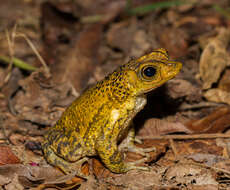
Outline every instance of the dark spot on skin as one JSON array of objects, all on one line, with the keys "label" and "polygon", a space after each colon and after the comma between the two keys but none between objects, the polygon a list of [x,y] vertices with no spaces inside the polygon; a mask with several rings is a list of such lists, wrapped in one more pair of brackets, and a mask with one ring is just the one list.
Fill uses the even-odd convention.
[{"label": "dark spot on skin", "polygon": [[79,149],[83,146],[79,143],[78,143],[71,152],[72,152],[72,155],[76,153],[77,152],[79,152]]},{"label": "dark spot on skin", "polygon": [[59,139],[60,134],[56,133],[53,133],[50,137],[49,135],[50,139],[50,142],[54,141]]},{"label": "dark spot on skin", "polygon": [[57,153],[60,155],[63,148],[69,146],[69,142],[67,141],[63,141],[59,143],[57,149]]},{"label": "dark spot on skin", "polygon": [[77,149],[81,148],[81,144],[79,142],[76,146],[76,150]]},{"label": "dark spot on skin", "polygon": [[119,164],[123,161],[123,157],[122,156],[118,156],[119,153],[121,153],[117,150],[116,149],[111,157],[109,157],[109,159],[111,164]]},{"label": "dark spot on skin", "polygon": [[106,105],[107,104],[103,104],[97,111],[97,112],[94,116],[92,120],[89,124],[90,127],[87,127],[87,129],[84,135],[83,139],[85,139],[86,143],[88,138],[89,138],[88,133],[89,135],[90,130],[94,130],[94,127],[93,129],[92,124],[98,123],[96,122],[100,119],[99,116],[100,114],[103,110]]},{"label": "dark spot on skin", "polygon": [[117,77],[118,75],[119,77],[119,73],[116,72],[116,73],[113,74]]},{"label": "dark spot on skin", "polygon": [[61,143],[63,147],[65,147],[69,146],[69,142],[68,141],[64,141]]},{"label": "dark spot on skin", "polygon": [[72,136],[73,140],[73,142],[77,142],[77,140],[76,136]]},{"label": "dark spot on skin", "polygon": [[57,148],[57,152],[60,156],[61,152],[61,143],[59,143]]},{"label": "dark spot on skin", "polygon": [[[72,131],[70,130],[66,133],[66,137],[70,138],[70,137],[72,133]],[[78,127],[77,126],[77,128],[78,128]]]},{"label": "dark spot on skin", "polygon": [[110,150],[111,148],[112,143],[110,143],[106,148],[106,150]]},{"label": "dark spot on skin", "polygon": [[80,131],[79,127],[75,127],[75,131],[79,133]]}]

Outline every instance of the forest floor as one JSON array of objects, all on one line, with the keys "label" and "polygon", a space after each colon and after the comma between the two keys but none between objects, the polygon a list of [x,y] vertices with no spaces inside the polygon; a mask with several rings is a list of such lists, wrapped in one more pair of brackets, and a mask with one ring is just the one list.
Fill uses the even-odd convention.
[{"label": "forest floor", "polygon": [[[55,1],[33,0],[12,0],[1,2],[0,9],[0,183],[0,189],[100,189],[118,190],[123,189],[190,189],[203,190],[230,189],[230,45],[230,2],[226,0],[191,0],[183,1],[173,0],[169,1],[161,0],[118,0],[114,1],[106,0],[59,0]],[[65,175],[58,169],[46,163],[41,150],[44,135],[49,127],[55,124],[65,109],[84,89],[102,79],[116,68],[134,58],[141,56],[158,48],[165,48],[169,53],[170,59],[178,61],[183,63],[182,71],[174,78],[148,95],[148,102],[144,109],[135,117],[134,124],[137,130],[137,135],[143,142],[140,147],[155,147],[157,151],[149,152],[150,156],[145,165],[149,167],[151,171],[139,171],[133,170],[123,174],[115,174],[109,171],[102,163],[98,157],[93,157],[82,166],[82,172],[89,176],[88,180],[71,175]],[[126,153],[126,161],[132,161],[143,158],[135,153]]]}]

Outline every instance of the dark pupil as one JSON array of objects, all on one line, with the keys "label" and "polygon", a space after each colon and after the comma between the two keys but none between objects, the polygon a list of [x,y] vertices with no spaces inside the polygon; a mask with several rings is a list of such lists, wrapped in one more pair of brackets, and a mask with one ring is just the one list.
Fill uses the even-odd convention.
[{"label": "dark pupil", "polygon": [[157,70],[153,67],[148,67],[143,71],[144,73],[147,77],[151,77],[155,75],[156,71]]}]

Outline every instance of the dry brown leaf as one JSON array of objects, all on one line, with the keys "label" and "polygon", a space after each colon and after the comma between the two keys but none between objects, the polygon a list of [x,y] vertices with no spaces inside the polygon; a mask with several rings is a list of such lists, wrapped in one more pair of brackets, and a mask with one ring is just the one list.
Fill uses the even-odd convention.
[{"label": "dry brown leaf", "polygon": [[210,184],[217,185],[218,183],[216,180],[215,172],[211,170],[192,164],[181,164],[179,163],[168,168],[165,173],[164,178],[163,177],[164,184],[171,185],[180,186],[178,187],[183,188],[189,185],[205,185]]},{"label": "dry brown leaf", "polygon": [[226,91],[216,88],[212,88],[214,89],[210,89],[203,93],[205,94],[203,94],[204,96],[207,100],[219,103],[225,103],[229,105],[230,105],[230,93]]},{"label": "dry brown leaf", "polygon": [[0,186],[2,186],[6,184],[10,183],[11,179],[10,181],[10,178],[0,175]]},{"label": "dry brown leaf", "polygon": [[4,146],[0,146],[0,165],[12,164],[16,164],[20,163],[20,161],[18,157],[16,157],[16,156],[12,151],[10,147]]},{"label": "dry brown leaf", "polygon": [[230,105],[230,73],[230,69],[227,68],[224,73],[220,80],[217,88],[210,89],[205,92],[204,91],[204,96],[207,100],[219,103],[226,103]]},{"label": "dry brown leaf", "polygon": [[[66,1],[68,2],[62,1],[52,1],[52,5],[60,11],[64,13],[72,14],[76,17],[82,17],[82,22],[89,23],[93,21],[96,22],[95,20],[91,20],[90,17],[94,17],[91,15],[97,15],[102,16],[98,20],[97,22],[106,23],[110,22],[126,8],[126,2],[122,0],[112,1],[103,1],[103,4],[99,1],[89,0],[85,1]],[[89,14],[89,19],[88,20],[86,19]]]},{"label": "dry brown leaf", "polygon": [[157,171],[151,170],[149,172],[143,171],[136,171],[132,170],[134,171],[129,171],[128,173],[121,175],[117,175],[116,177],[110,178],[104,178],[105,182],[109,183],[114,184],[117,186],[122,186],[124,190],[125,189],[131,189],[135,190],[140,189],[146,189],[150,188],[155,185],[160,185],[160,176]]},{"label": "dry brown leaf", "polygon": [[187,33],[179,28],[175,28],[169,27],[170,28],[165,28],[158,31],[161,45],[169,51],[171,59],[172,58],[176,58],[184,56],[187,54],[188,46],[188,37]]},{"label": "dry brown leaf", "polygon": [[[190,141],[192,140],[184,141],[174,141],[174,144],[177,155],[176,154],[177,158],[182,158],[186,157],[190,155],[199,154],[212,154],[216,156],[223,156],[224,148],[217,145],[215,141],[213,140],[206,139],[204,140],[196,140]],[[165,165],[163,162],[163,164],[166,167],[170,165],[169,161],[167,160],[172,160],[171,161],[175,160],[175,154],[173,151],[169,151],[164,155],[163,159],[166,159],[167,161]],[[156,163],[162,165],[161,161],[159,162]]]},{"label": "dry brown leaf", "polygon": [[97,178],[106,178],[110,176],[111,176],[111,172],[103,166],[103,165],[99,160],[95,159],[92,160],[93,168],[93,172]]},{"label": "dry brown leaf", "polygon": [[230,171],[230,159],[227,159],[216,163],[215,166],[217,168],[222,169],[228,171]]},{"label": "dry brown leaf", "polygon": [[63,83],[63,82],[71,84],[79,92],[87,85],[89,77],[90,77],[94,69],[98,63],[98,49],[100,42],[102,33],[103,25],[101,24],[94,24],[85,27],[85,29],[81,32],[76,40],[73,40],[73,46],[70,50],[66,52],[66,54],[60,57],[59,63],[52,67],[52,71],[55,82],[59,83]]},{"label": "dry brown leaf", "polygon": [[230,76],[229,78],[230,74],[230,69],[228,68],[227,67],[221,79],[220,80],[219,85],[218,83],[218,87],[219,89],[230,93]]},{"label": "dry brown leaf", "polygon": [[230,39],[230,31],[229,29],[221,28],[217,37],[210,41],[206,47],[205,48],[201,56],[200,61],[200,66],[199,70],[200,72],[200,76],[203,82],[203,89],[207,89],[211,88],[212,84],[218,81],[219,78],[221,73],[229,63],[230,58],[228,53],[226,49]]},{"label": "dry brown leaf", "polygon": [[143,30],[136,30],[135,35],[134,33],[133,43],[131,47],[131,51],[129,56],[134,57],[136,57],[141,56],[151,48],[151,43],[149,41],[147,33]]},{"label": "dry brown leaf", "polygon": [[[70,97],[68,94],[71,90],[71,86],[65,83],[58,85],[54,85],[52,80],[46,80],[42,77],[41,77],[39,73],[35,72],[28,77],[24,79],[19,81],[19,84],[22,89],[17,92],[12,101],[16,112],[21,120],[30,121],[33,123],[44,125],[53,125],[60,116],[63,110],[58,110],[55,108],[53,108],[53,104],[58,100]],[[25,123],[24,125],[18,124],[22,128],[26,128]],[[43,79],[46,82],[39,81]],[[30,127],[29,130],[31,131],[33,128]]]},{"label": "dry brown leaf", "polygon": [[70,175],[65,175],[60,171],[50,166],[36,166],[17,164],[13,165],[9,164],[8,165],[0,166],[0,179],[7,179],[13,182],[15,175],[23,187],[35,187],[39,185],[40,184],[45,187],[51,186],[53,187],[61,185],[70,186],[72,186],[80,183],[80,181],[76,182],[76,180],[72,181],[75,177],[73,175],[69,174]]},{"label": "dry brown leaf", "polygon": [[10,183],[7,184],[3,187],[7,190],[24,190],[24,188],[19,182],[18,175],[16,174],[14,174],[12,179],[11,179]]},{"label": "dry brown leaf", "polygon": [[[187,122],[186,125],[189,129],[195,133],[199,133],[203,132],[208,133],[215,133],[224,131],[224,130],[230,126],[230,108],[225,106],[223,107],[217,108],[217,109],[207,116],[201,119],[197,120],[194,121],[194,120]],[[214,89],[210,89],[209,91],[210,91]]]},{"label": "dry brown leaf", "polygon": [[192,159],[197,162],[200,163],[204,163],[208,166],[212,166],[219,162],[224,161],[227,159],[222,156],[217,155],[213,154],[209,154],[205,153],[207,154],[201,153],[194,153],[196,154],[192,154],[186,157],[189,159]]},{"label": "dry brown leaf", "polygon": [[[137,24],[135,19],[131,20],[130,20],[117,23],[113,24],[106,34],[106,39],[109,45],[114,48],[117,48],[128,54],[129,54],[132,46],[135,33],[137,29]],[[128,34],[130,35],[127,35]]]},{"label": "dry brown leaf", "polygon": [[140,136],[148,136],[163,135],[171,133],[179,132],[192,133],[192,131],[186,126],[179,122],[169,122],[164,120],[153,118],[148,120],[147,120],[142,128],[138,131],[137,135]]},{"label": "dry brown leaf", "polygon": [[[80,187],[79,190],[87,190],[85,189],[89,190],[93,190],[98,189],[102,190],[104,189],[103,188],[99,188],[100,185],[93,175],[91,175],[87,180],[87,181],[82,182]],[[105,187],[104,190],[107,190],[106,189]]]},{"label": "dry brown leaf", "polygon": [[199,100],[201,96],[201,92],[200,88],[194,86],[193,84],[186,80],[180,79],[174,79],[167,82],[167,84],[168,94],[174,99],[183,97],[187,96],[187,99],[192,100]]}]

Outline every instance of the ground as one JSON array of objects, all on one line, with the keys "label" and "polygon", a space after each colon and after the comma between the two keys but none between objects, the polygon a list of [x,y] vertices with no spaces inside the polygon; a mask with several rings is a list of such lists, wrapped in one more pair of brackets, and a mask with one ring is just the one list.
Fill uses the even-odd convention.
[{"label": "ground", "polygon": [[[230,3],[226,0],[191,0],[183,1],[173,0],[169,1],[161,0],[118,0],[114,1],[104,0],[93,1],[67,0],[50,1],[38,0],[12,0],[1,2],[0,11],[0,141],[0,183],[1,189],[20,189],[29,188],[46,189],[50,188],[55,189],[65,188],[72,189],[196,189],[230,189],[230,157],[229,153],[230,101],[230,29]],[[167,49],[171,59],[183,62],[183,69],[177,77],[148,95],[148,105],[133,119],[138,138],[144,142],[136,145],[146,148],[156,147],[156,151],[150,153],[149,160],[144,164],[150,167],[150,171],[131,171],[125,174],[114,174],[104,167],[97,157],[91,158],[82,167],[82,172],[89,176],[88,180],[83,179],[69,175],[64,176],[61,171],[47,164],[42,155],[40,144],[47,129],[54,124],[68,105],[86,88],[102,79],[120,65],[125,63],[133,57],[138,57],[160,47]],[[126,153],[126,161],[134,161],[142,157],[133,153]]]}]

